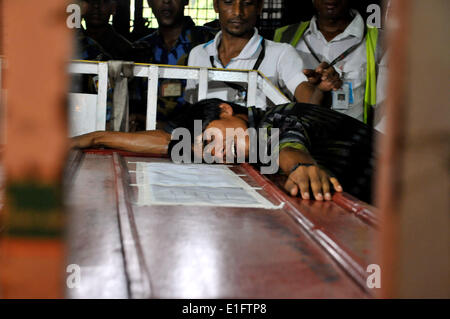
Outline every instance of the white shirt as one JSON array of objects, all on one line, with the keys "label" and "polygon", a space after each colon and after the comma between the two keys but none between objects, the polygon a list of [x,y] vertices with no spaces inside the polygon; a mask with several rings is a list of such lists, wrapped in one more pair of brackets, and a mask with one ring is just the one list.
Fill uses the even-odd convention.
[{"label": "white shirt", "polygon": [[[366,54],[366,41],[364,36],[365,24],[363,18],[356,10],[352,10],[353,20],[344,31],[329,42],[325,38],[318,28],[316,15],[313,17],[308,28],[297,45],[296,48],[307,69],[315,69],[319,64],[310,51],[305,43],[305,38],[321,61],[330,63],[349,48],[355,45],[361,44],[345,58],[334,65],[335,69],[341,74],[344,82],[351,82],[354,97],[353,104],[350,104],[348,109],[344,110],[339,109],[338,111],[363,121],[364,97],[365,93],[367,57]],[[377,67],[381,57],[380,39],[377,45],[377,51],[375,56]]]},{"label": "white shirt", "polygon": [[[269,40],[265,40],[265,55],[258,69],[262,73],[276,86],[279,88],[292,99],[296,89],[299,84],[308,80],[303,73],[304,65],[302,60],[292,46],[288,44],[274,42]],[[256,62],[262,49],[261,44],[264,39],[258,33],[257,29],[255,28],[254,34],[237,57],[232,58],[230,62],[225,66],[223,66],[218,56],[218,49],[222,36],[221,30],[213,40],[207,43],[196,46],[190,53],[188,63],[189,66],[205,67],[212,67],[210,59],[212,55],[214,59],[215,67],[229,69],[253,69]],[[236,95],[236,91],[222,82],[209,84],[207,98],[219,98],[227,101],[234,102]],[[197,100],[198,81],[192,80],[187,81],[185,98],[188,102],[193,103]],[[265,109],[268,103],[264,94],[258,91],[256,99],[256,107]]]},{"label": "white shirt", "polygon": [[385,134],[386,125],[385,103],[387,91],[388,71],[388,61],[389,57],[388,55],[389,51],[387,51],[382,58],[380,62],[378,75],[377,82],[377,104],[375,109],[374,124],[375,129]]}]

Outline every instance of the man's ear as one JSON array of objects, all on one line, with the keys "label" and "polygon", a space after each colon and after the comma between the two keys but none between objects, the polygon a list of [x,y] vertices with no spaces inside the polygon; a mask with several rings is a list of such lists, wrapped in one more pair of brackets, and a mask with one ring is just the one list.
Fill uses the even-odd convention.
[{"label": "man's ear", "polygon": [[220,117],[221,119],[225,119],[230,117],[233,116],[233,111],[232,107],[228,104],[227,103],[223,103],[219,105],[219,107],[221,110]]},{"label": "man's ear", "polygon": [[184,2],[183,6],[185,6],[189,5],[189,0],[184,0]]},{"label": "man's ear", "polygon": [[219,6],[218,1],[220,0],[213,0],[213,4],[215,12],[218,14],[219,12]]}]

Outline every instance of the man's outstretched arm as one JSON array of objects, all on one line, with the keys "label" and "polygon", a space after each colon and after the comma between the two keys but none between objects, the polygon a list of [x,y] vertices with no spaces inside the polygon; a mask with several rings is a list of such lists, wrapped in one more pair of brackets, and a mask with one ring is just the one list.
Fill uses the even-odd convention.
[{"label": "man's outstretched arm", "polygon": [[71,138],[71,148],[86,148],[105,147],[127,151],[140,153],[157,154],[167,154],[168,148],[171,138],[171,134],[160,130],[155,130],[151,131],[146,131],[131,133],[122,132],[100,131],[90,133]]}]

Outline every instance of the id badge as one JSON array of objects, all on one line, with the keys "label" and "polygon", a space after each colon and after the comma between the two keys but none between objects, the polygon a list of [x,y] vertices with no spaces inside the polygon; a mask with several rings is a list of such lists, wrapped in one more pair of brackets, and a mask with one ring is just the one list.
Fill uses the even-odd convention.
[{"label": "id badge", "polygon": [[164,81],[161,85],[161,96],[164,97],[178,97],[182,95],[182,86],[181,82],[177,81]]},{"label": "id badge", "polygon": [[352,93],[351,90],[351,83],[347,82],[346,82],[342,85],[341,89],[334,91],[332,91],[332,107],[333,109],[342,110],[346,110],[349,108],[349,104],[351,104]]}]

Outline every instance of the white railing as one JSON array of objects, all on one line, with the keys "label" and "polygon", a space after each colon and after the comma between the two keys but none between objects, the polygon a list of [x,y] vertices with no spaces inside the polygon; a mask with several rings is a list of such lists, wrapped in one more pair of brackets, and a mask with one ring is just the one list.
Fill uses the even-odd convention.
[{"label": "white railing", "polygon": [[[196,80],[199,82],[198,97],[198,101],[207,98],[209,81],[217,81],[239,83],[247,83],[247,105],[255,105],[257,93],[259,90],[271,101],[276,105],[290,102],[290,100],[261,73],[259,71],[247,70],[230,70],[200,67],[176,66],[148,64],[134,64],[134,77],[143,77],[148,79],[147,110],[147,115],[146,130],[152,130],[156,128],[157,103],[158,91],[158,80],[162,78],[167,79],[175,79]],[[107,62],[75,61],[70,63],[69,72],[73,74],[98,74],[99,78],[95,130],[104,130],[106,121],[106,109],[108,69]]]}]

